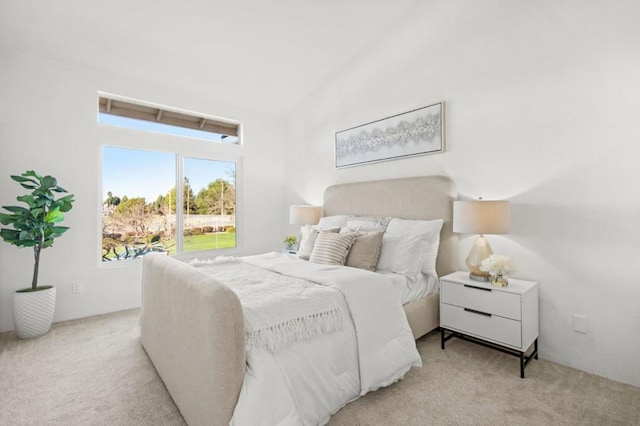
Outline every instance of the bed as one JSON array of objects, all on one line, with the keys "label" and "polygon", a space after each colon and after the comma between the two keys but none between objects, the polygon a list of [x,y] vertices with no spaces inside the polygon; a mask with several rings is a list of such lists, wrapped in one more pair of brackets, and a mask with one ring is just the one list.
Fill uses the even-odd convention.
[{"label": "bed", "polygon": [[[241,424],[252,422],[251,417],[242,417],[247,411],[266,410],[280,411],[271,418],[263,418],[261,423],[324,424],[333,412],[362,394],[349,359],[361,356],[355,339],[357,324],[332,334],[331,341],[326,334],[283,350],[276,356],[251,354],[246,351],[245,319],[242,306],[235,292],[219,281],[191,266],[165,256],[156,255],[144,258],[142,284],[141,342],[187,423],[193,425]],[[444,219],[435,267],[440,277],[457,269],[457,240],[451,229],[452,203],[456,196],[455,184],[448,178],[440,175],[333,185],[324,192],[323,215],[385,216],[425,220]],[[403,305],[403,311],[414,340],[439,326],[438,292]],[[275,376],[274,371],[300,362],[300,367],[287,367],[299,370],[292,373],[301,382],[281,384],[291,389],[296,398],[282,408],[269,406],[269,399],[259,397],[269,394],[278,401],[291,396],[279,393],[275,381],[288,381],[288,376]],[[335,365],[324,369],[313,362],[318,356],[337,357],[336,363],[347,363],[338,375]],[[382,382],[373,382],[366,391],[392,383],[404,375],[406,368]],[[297,270],[298,266],[285,258],[277,257],[278,267]],[[289,407],[303,406],[304,419]],[[336,380],[322,379],[331,374],[336,375]],[[332,353],[323,354],[324,347],[333,349]],[[259,256],[253,262],[264,262]]]}]

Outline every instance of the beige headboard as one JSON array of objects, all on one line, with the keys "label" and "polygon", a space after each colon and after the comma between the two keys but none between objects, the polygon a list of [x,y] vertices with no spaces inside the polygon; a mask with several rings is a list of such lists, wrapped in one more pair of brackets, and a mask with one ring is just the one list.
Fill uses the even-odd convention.
[{"label": "beige headboard", "polygon": [[325,191],[323,205],[323,216],[342,214],[348,214],[364,216],[396,217],[406,219],[416,219],[431,220],[440,218],[444,220],[436,267],[438,274],[442,276],[457,270],[458,258],[457,235],[452,232],[452,221],[453,201],[457,199],[457,191],[454,183],[450,178],[443,176],[425,176],[417,177],[339,184],[328,187]]}]

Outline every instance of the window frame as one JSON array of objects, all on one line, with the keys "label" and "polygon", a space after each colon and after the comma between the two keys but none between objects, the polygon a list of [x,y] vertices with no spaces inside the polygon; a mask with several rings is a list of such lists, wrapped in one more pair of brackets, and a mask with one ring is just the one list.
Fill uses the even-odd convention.
[{"label": "window frame", "polygon": [[[217,141],[205,138],[213,143],[220,143],[241,145],[241,123],[236,120],[232,120],[208,114],[204,114],[182,109],[162,105],[98,91],[98,114],[105,114],[123,118],[132,119],[144,122],[165,125],[212,134],[218,134],[236,137],[238,142],[231,142]],[[147,130],[164,134],[170,134],[159,130]],[[110,113],[112,103],[116,104],[115,109]],[[231,132],[220,132],[221,129],[227,129]],[[197,138],[197,136],[184,136],[188,137]],[[121,107],[116,106],[121,103]],[[129,127],[124,125],[120,127]]]},{"label": "window frame", "polygon": [[[176,209],[176,233],[182,235],[176,235],[176,253],[173,257],[186,260],[198,257],[206,257],[218,255],[232,255],[242,250],[243,220],[243,207],[242,198],[243,189],[242,126],[239,122],[239,140],[237,144],[216,143],[208,140],[148,131],[105,124],[97,121],[98,116],[96,111],[98,162],[98,182],[96,204],[98,222],[96,228],[97,241],[96,248],[96,260],[101,267],[119,267],[127,265],[136,265],[141,258],[124,261],[110,262],[102,262],[102,236],[103,202],[102,198],[104,173],[103,168],[103,150],[104,146],[174,154],[176,161],[176,173],[175,180],[177,189],[181,188],[180,182],[184,180],[184,158],[194,158],[214,161],[235,162],[236,212],[235,216],[236,226],[236,246],[232,248],[226,248],[183,252],[183,230],[184,222],[182,209]],[[183,198],[182,189],[177,192],[176,206],[181,206]]]}]

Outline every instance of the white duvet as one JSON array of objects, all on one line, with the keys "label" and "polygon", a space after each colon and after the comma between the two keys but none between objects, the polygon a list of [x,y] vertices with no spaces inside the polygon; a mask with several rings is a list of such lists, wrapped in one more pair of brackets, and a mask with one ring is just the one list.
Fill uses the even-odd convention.
[{"label": "white duvet", "polygon": [[259,347],[247,351],[247,368],[244,382],[231,425],[310,425],[325,424],[331,415],[347,403],[366,393],[391,384],[402,378],[412,366],[421,366],[421,360],[400,302],[398,291],[387,277],[363,270],[338,266],[316,264],[279,253],[270,253],[264,255],[245,257],[244,262],[273,272],[307,280],[334,289],[332,296],[345,319],[343,329],[292,344],[274,353]]}]

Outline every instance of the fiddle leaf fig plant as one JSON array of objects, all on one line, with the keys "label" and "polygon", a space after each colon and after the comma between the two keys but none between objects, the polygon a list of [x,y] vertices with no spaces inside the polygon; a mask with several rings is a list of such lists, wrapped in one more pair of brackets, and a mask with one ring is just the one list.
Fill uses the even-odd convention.
[{"label": "fiddle leaf fig plant", "polygon": [[34,255],[34,266],[32,282],[30,291],[37,291],[39,265],[41,250],[52,246],[55,238],[60,237],[70,228],[57,225],[64,220],[66,212],[72,209],[73,194],[66,195],[56,199],[57,194],[68,193],[65,189],[59,186],[56,179],[51,176],[42,176],[33,171],[27,171],[19,176],[12,175],[11,179],[18,183],[24,188],[32,192],[16,198],[27,206],[2,206],[9,213],[0,213],[0,224],[12,226],[8,228],[0,228],[0,237],[5,241],[18,247],[31,247]]}]

